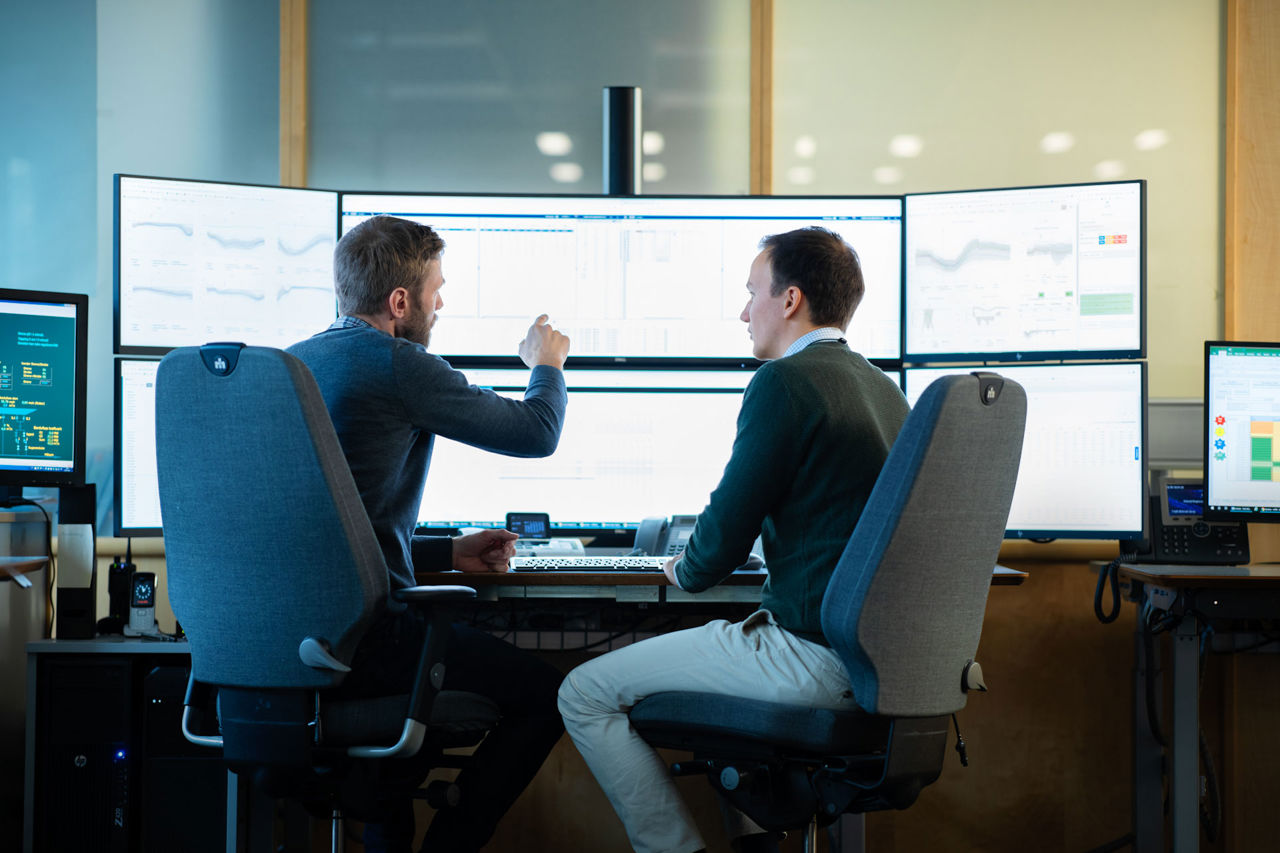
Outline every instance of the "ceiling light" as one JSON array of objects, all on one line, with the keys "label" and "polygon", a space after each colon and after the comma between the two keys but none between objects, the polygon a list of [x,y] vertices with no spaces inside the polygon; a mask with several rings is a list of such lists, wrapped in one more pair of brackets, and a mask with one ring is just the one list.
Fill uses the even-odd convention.
[{"label": "ceiling light", "polygon": [[902,170],[895,166],[881,166],[873,170],[872,177],[875,182],[882,185],[887,185],[901,183],[903,176]]},{"label": "ceiling light", "polygon": [[662,153],[665,148],[665,139],[662,133],[655,131],[644,131],[642,135],[642,151],[644,155],[654,156]]},{"label": "ceiling light", "polygon": [[894,156],[902,158],[913,158],[919,156],[923,149],[923,141],[919,136],[912,134],[900,134],[891,139],[889,145],[889,152]]},{"label": "ceiling light", "polygon": [[1157,128],[1145,130],[1136,135],[1134,139],[1134,147],[1141,151],[1149,151],[1156,150],[1163,147],[1169,143],[1169,135],[1167,131]]},{"label": "ceiling light", "polygon": [[550,175],[553,180],[560,183],[575,183],[581,180],[583,176],[583,169],[581,165],[575,162],[559,162],[552,165],[550,169]]},{"label": "ceiling light", "polygon": [[1121,177],[1125,172],[1126,168],[1124,162],[1117,160],[1105,160],[1097,163],[1094,167],[1094,173],[1097,178],[1102,179],[1113,179]]},{"label": "ceiling light", "polygon": [[1042,152],[1048,154],[1063,153],[1072,149],[1076,141],[1074,135],[1065,131],[1055,131],[1046,134],[1040,141],[1039,145]]},{"label": "ceiling light", "polygon": [[666,177],[667,171],[665,165],[660,162],[645,162],[642,166],[642,178],[644,182],[657,182],[661,181]]},{"label": "ceiling light", "polygon": [[572,140],[567,133],[557,131],[539,132],[535,138],[536,146],[541,153],[547,156],[558,157],[568,155],[572,150]]},{"label": "ceiling light", "polygon": [[802,135],[795,140],[794,147],[795,154],[799,157],[807,159],[815,157],[817,146],[816,139],[810,135]]},{"label": "ceiling light", "polygon": [[787,177],[790,184],[803,186],[812,184],[815,179],[815,170],[809,166],[794,166],[787,170]]}]

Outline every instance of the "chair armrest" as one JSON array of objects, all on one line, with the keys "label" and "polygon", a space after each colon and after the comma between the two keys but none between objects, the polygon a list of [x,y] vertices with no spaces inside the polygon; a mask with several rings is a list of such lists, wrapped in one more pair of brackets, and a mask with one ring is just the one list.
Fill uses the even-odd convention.
[{"label": "chair armrest", "polygon": [[421,585],[412,587],[393,590],[391,595],[395,600],[412,604],[420,604],[438,602],[450,602],[472,600],[476,598],[476,590],[470,587],[457,585]]}]

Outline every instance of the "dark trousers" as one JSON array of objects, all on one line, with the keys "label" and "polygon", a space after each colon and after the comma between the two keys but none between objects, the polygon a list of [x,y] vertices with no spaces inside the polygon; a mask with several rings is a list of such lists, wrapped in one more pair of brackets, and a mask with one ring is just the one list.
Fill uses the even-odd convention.
[{"label": "dark trousers", "polygon": [[[461,796],[459,806],[436,813],[422,846],[433,851],[478,851],[491,837],[499,821],[534,776],[564,730],[557,706],[557,693],[563,674],[531,653],[469,626],[457,624],[445,658],[446,672],[443,689],[475,693],[487,697],[500,708],[501,720],[482,742],[456,780]],[[425,634],[425,622],[416,610],[385,617],[369,631],[356,652],[352,675],[341,691],[351,695],[377,695],[410,691]],[[410,791],[420,785],[430,768],[426,760],[404,759],[389,774],[412,786],[390,800],[384,824],[366,826],[365,843],[368,850],[406,851],[411,848],[414,824]]]}]

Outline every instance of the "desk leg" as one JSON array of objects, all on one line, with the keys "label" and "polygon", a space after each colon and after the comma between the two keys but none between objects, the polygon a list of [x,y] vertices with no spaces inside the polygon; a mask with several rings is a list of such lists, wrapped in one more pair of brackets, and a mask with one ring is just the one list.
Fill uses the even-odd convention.
[{"label": "desk leg", "polygon": [[1173,638],[1173,764],[1171,782],[1174,853],[1193,853],[1198,850],[1199,832],[1199,767],[1198,748],[1199,638],[1195,619],[1187,614],[1178,625]]},{"label": "desk leg", "polygon": [[830,849],[835,853],[865,853],[865,821],[866,817],[864,813],[851,814],[845,813],[833,826],[834,832],[829,831]]},{"label": "desk leg", "polygon": [[226,808],[226,853],[238,853],[238,833],[239,807],[240,806],[238,776],[228,769],[227,774]]},{"label": "desk leg", "polygon": [[1155,695],[1160,697],[1162,683],[1160,667],[1153,648],[1152,660],[1146,660],[1145,633],[1139,617],[1134,634],[1134,663],[1132,680],[1133,718],[1133,767],[1134,779],[1132,812],[1135,840],[1135,853],[1164,853],[1163,782],[1164,750],[1152,734],[1147,711],[1146,680],[1149,674],[1155,681]]}]

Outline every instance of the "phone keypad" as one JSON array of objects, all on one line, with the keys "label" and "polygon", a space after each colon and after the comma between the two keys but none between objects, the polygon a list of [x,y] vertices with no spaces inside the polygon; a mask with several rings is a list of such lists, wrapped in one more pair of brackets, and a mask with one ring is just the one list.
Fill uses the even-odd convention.
[{"label": "phone keypad", "polygon": [[1160,531],[1161,540],[1159,544],[1164,559],[1177,562],[1202,563],[1231,563],[1246,559],[1246,553],[1240,539],[1239,528],[1235,525],[1214,525],[1201,520],[1192,525],[1165,525]]}]

